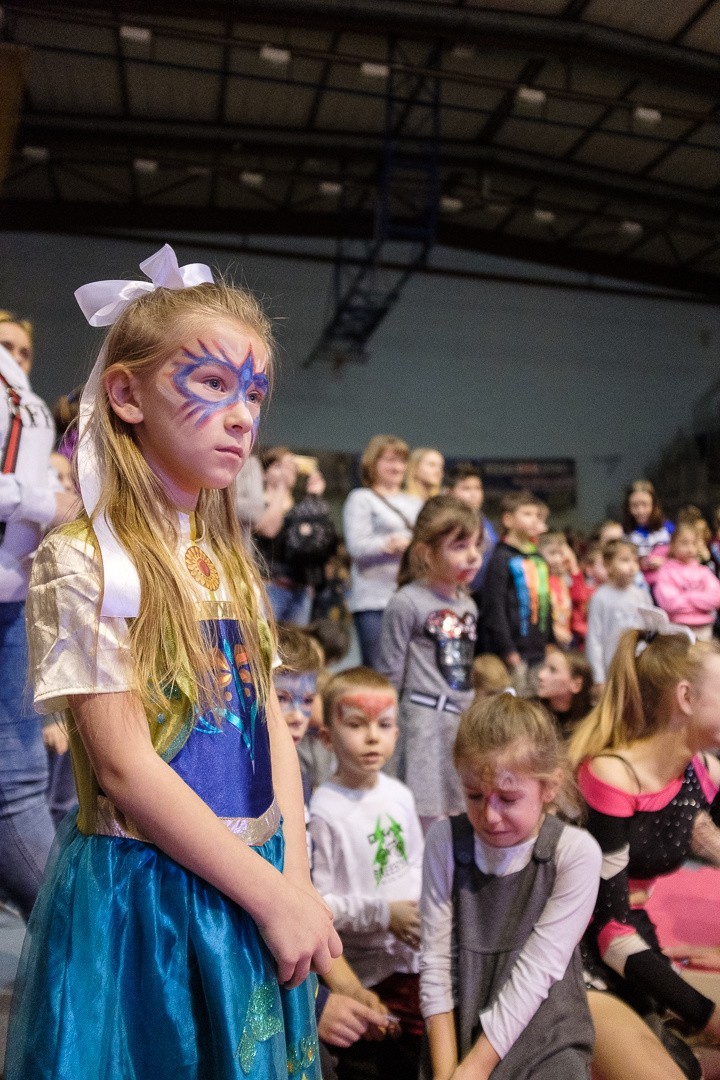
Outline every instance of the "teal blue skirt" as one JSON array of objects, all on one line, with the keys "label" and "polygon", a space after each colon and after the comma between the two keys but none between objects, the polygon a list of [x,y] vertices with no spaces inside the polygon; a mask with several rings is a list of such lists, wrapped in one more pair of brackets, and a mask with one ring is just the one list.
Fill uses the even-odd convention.
[{"label": "teal blue skirt", "polygon": [[[71,815],[62,823],[42,888],[29,923],[14,996],[5,1065],[5,1080],[278,1080],[289,1077],[320,1080],[314,1005],[316,982],[314,975],[290,992],[278,987],[274,961],[250,916],[213,887],[152,846],[132,839],[80,835]],[[281,829],[256,851],[281,870],[284,846]]]}]

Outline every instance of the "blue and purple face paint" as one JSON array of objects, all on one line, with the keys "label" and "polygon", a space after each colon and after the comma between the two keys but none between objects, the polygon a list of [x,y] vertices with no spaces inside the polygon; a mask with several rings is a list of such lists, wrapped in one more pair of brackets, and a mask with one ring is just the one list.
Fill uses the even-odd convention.
[{"label": "blue and purple face paint", "polygon": [[293,742],[297,745],[306,733],[311,717],[314,700],[317,692],[317,672],[280,672],[273,675],[273,682],[282,714],[288,726]]},{"label": "blue and purple face paint", "polygon": [[[255,362],[251,347],[241,365],[233,361],[227,351],[218,342],[212,341],[213,351],[198,339],[198,352],[182,349],[185,362],[179,360],[172,376],[173,385],[184,400],[183,412],[186,419],[193,420],[196,427],[201,427],[215,415],[237,405],[240,401],[252,412],[257,409],[252,428],[252,443],[256,440],[260,417],[260,408],[268,393],[269,383],[266,374],[255,371]],[[210,385],[215,380],[218,386]]]}]

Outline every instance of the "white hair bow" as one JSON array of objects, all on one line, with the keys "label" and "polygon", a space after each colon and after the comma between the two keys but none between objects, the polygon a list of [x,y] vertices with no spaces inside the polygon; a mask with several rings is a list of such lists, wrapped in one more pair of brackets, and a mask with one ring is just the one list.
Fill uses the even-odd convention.
[{"label": "white hair bow", "polygon": [[204,264],[188,264],[180,268],[175,251],[166,243],[160,250],[138,265],[150,281],[107,280],[89,283],[77,289],[74,295],[90,326],[101,327],[112,325],[130,302],[142,295],[161,287],[178,290],[204,283],[213,283],[211,268]]},{"label": "white hair bow", "polygon": [[[214,281],[210,268],[203,264],[188,264],[180,268],[175,251],[166,243],[161,249],[138,265],[149,281],[108,280],[92,282],[77,289],[74,295],[88,322],[95,327],[111,326],[133,300],[158,288],[183,289]],[[131,618],[138,615],[140,602],[140,585],[137,569],[103,513],[92,522],[100,549],[103,568],[103,596],[101,610],[102,616]],[[85,385],[79,406],[77,464],[82,500],[87,513],[90,518],[98,505],[103,486],[102,454],[90,424],[105,362],[105,351],[103,347]]]},{"label": "white hair bow", "polygon": [[635,651],[636,659],[658,635],[685,634],[693,644],[697,639],[693,630],[688,626],[672,623],[666,612],[658,607],[641,605],[638,609],[638,613],[640,625],[638,628],[644,631],[644,637],[638,641]]}]

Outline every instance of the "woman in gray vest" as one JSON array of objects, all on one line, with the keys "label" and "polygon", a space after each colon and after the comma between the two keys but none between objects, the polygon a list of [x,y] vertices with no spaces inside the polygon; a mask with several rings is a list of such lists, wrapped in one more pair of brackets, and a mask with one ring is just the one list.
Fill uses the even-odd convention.
[{"label": "woman in gray vest", "polygon": [[453,755],[465,793],[467,814],[435,822],[427,835],[423,875],[422,911],[421,1006],[427,1022],[433,1077],[438,1080],[527,1080],[585,1080],[590,1077],[593,1032],[577,947],[593,911],[598,888],[601,857],[599,846],[587,832],[564,823],[550,810],[568,804],[567,769],[554,722],[541,706],[506,693],[474,702],[461,720]]}]

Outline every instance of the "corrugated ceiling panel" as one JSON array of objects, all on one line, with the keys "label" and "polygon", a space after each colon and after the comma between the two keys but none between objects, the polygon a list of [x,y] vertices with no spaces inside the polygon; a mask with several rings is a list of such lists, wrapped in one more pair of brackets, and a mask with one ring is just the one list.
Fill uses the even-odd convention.
[{"label": "corrugated ceiling panel", "polygon": [[697,22],[684,37],[682,42],[685,46],[717,54],[719,50],[720,34],[720,5],[715,3]]},{"label": "corrugated ceiling panel", "polygon": [[25,17],[21,14],[16,17],[15,40],[19,43],[24,43],[38,47],[44,45],[65,47],[113,54],[116,50],[114,29],[84,25],[80,22]]},{"label": "corrugated ceiling panel", "polygon": [[565,206],[580,211],[591,213],[606,202],[596,194],[586,191],[576,191],[563,186],[544,183],[539,187],[539,198],[543,203],[547,202],[551,205]]},{"label": "corrugated ceiling panel", "polygon": [[226,111],[227,122],[234,124],[279,124],[293,126],[303,126],[314,95],[314,90],[279,85],[273,86],[270,94],[263,83],[233,79],[229,81]]},{"label": "corrugated ceiling panel", "polygon": [[[605,106],[554,98],[550,96],[543,111],[548,121],[572,124],[584,128],[597,122],[603,114]],[[521,116],[520,109],[516,105],[516,115]],[[576,138],[582,132],[576,131]]]},{"label": "corrugated ceiling panel", "polygon": [[480,48],[472,70],[480,76],[514,81],[518,79],[523,69],[529,60],[526,54],[516,51],[498,49],[496,45],[485,51]]},{"label": "corrugated ceiling panel", "polygon": [[[115,168],[107,168],[100,166],[88,166],[83,169],[79,167],[70,169],[61,167],[57,169],[57,179],[63,199],[71,201],[87,201],[105,203],[116,202],[127,197],[129,193],[128,174],[127,169]],[[97,177],[101,184],[91,182],[93,177]],[[118,190],[115,195],[109,188]]]},{"label": "corrugated ceiling panel", "polygon": [[[625,71],[606,65],[601,67],[592,65],[585,61],[579,61],[573,60],[568,71],[569,80],[568,88],[603,97],[615,98],[625,93],[628,87],[635,81],[632,75]],[[557,67],[563,71],[565,66],[558,63]],[[557,85],[565,85],[560,81]]]},{"label": "corrugated ceiling panel", "polygon": [[[198,207],[204,206],[209,203],[211,185],[210,177],[200,178],[184,176],[182,172],[176,172],[175,177],[181,184],[166,192],[160,190],[158,194],[152,194],[152,188],[147,201],[155,205],[174,205]],[[163,177],[169,184],[172,180],[173,173]],[[161,185],[156,185],[157,189]]]},{"label": "corrugated ceiling panel", "polygon": [[646,227],[650,227],[664,223],[669,215],[669,210],[646,204],[640,205],[635,202],[617,200],[607,206],[608,213],[618,219],[638,221]]},{"label": "corrugated ceiling panel", "polygon": [[650,147],[654,146],[656,154],[660,152],[667,143],[681,138],[691,130],[693,122],[673,117],[664,116],[658,124],[650,125],[639,123],[633,119],[631,112],[626,109],[613,109],[609,115],[601,130],[609,134],[617,134],[623,136],[627,133],[631,134],[635,140]]},{"label": "corrugated ceiling panel", "polygon": [[279,198],[285,191],[285,185],[280,181],[268,181],[264,184],[262,189],[257,190],[223,177],[218,180],[217,190],[218,205],[226,207],[234,207],[252,210],[270,210],[268,195],[273,195]]},{"label": "corrugated ceiling panel", "polygon": [[199,67],[218,68],[222,62],[223,51],[220,46],[200,41],[196,38],[189,39],[165,37],[158,35],[153,42],[152,51],[153,60],[183,64]]},{"label": "corrugated ceiling panel", "polygon": [[593,0],[583,13],[583,20],[664,41],[669,41],[680,31],[700,5],[700,0],[685,0],[679,4],[676,0]]},{"label": "corrugated ceiling panel", "polygon": [[590,164],[620,172],[638,173],[657,156],[657,147],[653,144],[647,144],[630,138],[598,132],[594,135],[579,149],[573,159],[579,162]]},{"label": "corrugated ceiling panel", "polygon": [[657,236],[650,238],[639,246],[633,253],[634,256],[645,261],[654,262],[665,264],[672,264],[676,262],[675,257],[666,240],[661,236]]},{"label": "corrugated ceiling panel", "polygon": [[642,80],[628,95],[628,99],[647,106],[659,108],[672,108],[686,110],[703,114],[713,107],[717,98],[713,99],[708,94],[694,93],[675,86],[665,85],[647,80]]},{"label": "corrugated ceiling panel", "polygon": [[324,64],[320,61],[294,57],[287,66],[275,65],[262,59],[259,51],[237,48],[232,51],[230,70],[234,73],[274,81],[265,88],[272,95],[275,86],[281,85],[285,79],[311,84],[312,90],[320,80]]},{"label": "corrugated ceiling panel", "polygon": [[720,121],[712,123],[704,123],[688,140],[690,144],[697,143],[702,143],[720,149]]},{"label": "corrugated ceiling panel", "polygon": [[[153,5],[148,4],[148,15],[153,25],[157,27],[158,33],[162,33],[163,29],[181,31],[193,38],[202,35],[223,35],[226,29],[224,21],[207,19],[184,18],[177,16],[167,16],[157,15],[152,12]],[[141,20],[144,24],[148,22],[148,18]],[[133,22],[129,17],[127,22]],[[194,6],[198,11],[198,4]]]},{"label": "corrugated ceiling panel", "polygon": [[680,230],[674,229],[672,233],[673,242],[681,257],[689,261],[702,252],[707,249],[709,241],[708,237],[703,238],[696,235],[691,235]]},{"label": "corrugated ceiling panel", "polygon": [[214,120],[216,112],[219,86],[219,76],[166,70],[159,71],[148,65],[134,62],[127,63],[127,84],[131,110],[137,116],[190,121]]},{"label": "corrugated ceiling panel", "polygon": [[34,107],[40,111],[75,112],[94,114],[117,114],[122,109],[116,62],[112,59],[96,59],[77,56],[71,57],[34,51],[31,55],[27,88]]},{"label": "corrugated ceiling panel", "polygon": [[331,91],[325,91],[317,117],[316,128],[337,131],[345,130],[352,131],[370,131],[382,134],[384,127],[384,101],[379,98],[362,98],[340,93],[336,94]]},{"label": "corrugated ceiling panel", "polygon": [[613,254],[619,254],[623,252],[629,247],[631,242],[620,234],[612,226],[604,227],[602,223],[594,223],[593,225],[577,234],[572,241],[573,247],[583,250],[589,250]]},{"label": "corrugated ceiling panel", "polygon": [[479,130],[489,117],[490,110],[482,112],[458,112],[451,110],[443,110],[441,117],[441,136],[446,139],[470,142],[474,140]]},{"label": "corrugated ceiling panel", "polygon": [[570,130],[546,123],[535,123],[517,118],[511,118],[504,123],[495,137],[496,143],[546,155],[552,157],[562,156],[575,142],[579,135],[578,131]]},{"label": "corrugated ceiling panel", "polygon": [[720,177],[720,155],[688,146],[678,148],[652,172],[653,178],[685,185],[692,188],[709,189],[717,185]]},{"label": "corrugated ceiling panel", "polygon": [[[36,166],[27,170],[16,167],[15,162],[11,162],[2,190],[2,195],[7,198],[38,199],[53,199],[53,191],[47,166]],[[7,222],[7,215],[4,215],[4,219],[8,226],[12,228],[12,222]]]},{"label": "corrugated ceiling panel", "polygon": [[375,62],[386,62],[388,58],[387,40],[382,36],[361,35],[349,33],[340,35],[337,52],[358,58],[360,60],[367,60]]},{"label": "corrugated ceiling panel", "polygon": [[458,105],[468,108],[478,110],[477,121],[481,120],[484,114],[495,109],[503,99],[506,91],[468,83],[450,82],[442,85],[441,96],[441,105]]}]

